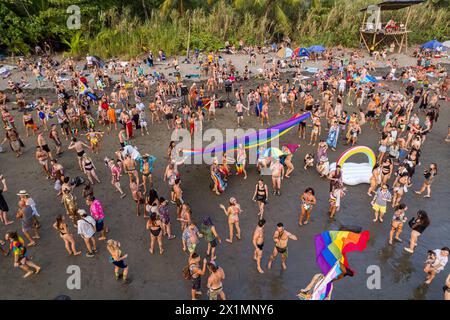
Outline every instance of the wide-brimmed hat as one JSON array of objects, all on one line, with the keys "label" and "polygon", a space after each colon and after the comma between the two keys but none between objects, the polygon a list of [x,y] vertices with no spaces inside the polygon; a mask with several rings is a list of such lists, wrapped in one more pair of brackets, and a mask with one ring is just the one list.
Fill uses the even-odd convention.
[{"label": "wide-brimmed hat", "polygon": [[146,152],[143,156],[142,154],[142,158],[148,158],[151,156],[147,153]]},{"label": "wide-brimmed hat", "polygon": [[78,209],[77,212],[80,216],[87,216],[87,214],[86,210],[82,209]]},{"label": "wide-brimmed hat", "polygon": [[29,195],[26,190],[21,190],[16,194],[19,196],[29,196]]}]

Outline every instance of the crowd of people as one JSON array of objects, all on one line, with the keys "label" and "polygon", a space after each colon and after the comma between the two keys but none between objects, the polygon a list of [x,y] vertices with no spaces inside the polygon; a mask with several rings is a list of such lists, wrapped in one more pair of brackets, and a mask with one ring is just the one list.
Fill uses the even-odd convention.
[{"label": "crowd of people", "polygon": [[[184,160],[174,142],[168,139],[167,161],[163,179],[171,191],[167,197],[161,196],[160,187],[154,183],[153,169],[156,157],[135,147],[140,135],[152,137],[152,130],[187,130],[192,134],[202,130],[204,121],[219,121],[223,114],[235,111],[237,126],[245,126],[246,118],[258,117],[263,129],[287,115],[311,113],[310,119],[299,123],[297,140],[314,147],[315,152],[304,155],[302,170],[316,170],[318,175],[329,182],[329,219],[336,219],[348,191],[343,182],[343,169],[339,166],[330,171],[329,156],[340,145],[356,146],[362,131],[378,136],[377,158],[367,191],[374,214],[373,223],[383,223],[386,213],[392,211],[391,229],[386,238],[390,245],[403,242],[401,238],[404,222],[411,228],[409,244],[404,247],[405,252],[413,254],[421,236],[428,227],[433,228],[430,214],[420,208],[413,208],[417,213],[413,219],[407,217],[408,205],[405,193],[412,189],[418,197],[431,198],[433,182],[438,178],[438,163],[421,163],[428,135],[439,118],[441,100],[446,100],[450,81],[445,68],[436,67],[434,78],[430,78],[421,65],[399,68],[396,61],[383,57],[390,70],[379,80],[399,83],[400,90],[393,90],[374,81],[362,82],[370,72],[375,71],[372,60],[361,64],[358,53],[326,52],[323,68],[306,78],[300,62],[296,62],[293,74],[282,72],[286,62],[249,49],[249,63],[261,66],[262,85],[252,84],[249,68],[238,70],[232,62],[213,52],[194,57],[201,70],[201,80],[188,85],[179,75],[179,63],[177,57],[168,62],[161,50],[157,59],[175,73],[175,80],[155,70],[153,52],[144,61],[133,59],[125,63],[112,59],[102,66],[89,60],[83,71],[72,57],[60,62],[48,55],[27,59],[21,58],[17,63],[21,78],[20,82],[9,81],[9,91],[0,94],[0,110],[4,127],[2,145],[6,143],[20,162],[24,152],[30,152],[32,143],[25,145],[24,140],[35,142],[35,167],[43,171],[36,184],[48,180],[53,184],[59,204],[53,225],[69,255],[82,255],[76,235],[83,239],[86,257],[93,257],[106,245],[116,279],[129,283],[129,268],[120,242],[109,238],[108,214],[103,208],[104,193],[94,192],[94,185],[109,183],[120,198],[132,197],[136,216],[144,216],[149,234],[149,253],[154,254],[156,247],[163,256],[165,242],[179,238],[181,243],[180,249],[188,254],[182,276],[192,283],[191,298],[195,299],[201,294],[202,278],[207,276],[206,286],[210,300],[226,298],[223,287],[225,273],[217,257],[222,241],[211,216],[194,217],[191,203],[184,196],[181,176]],[[273,263],[280,254],[282,270],[287,270],[288,242],[298,240],[295,231],[289,232],[282,222],[278,222],[272,237],[273,249],[265,266],[262,262],[265,240],[265,220],[274,218],[263,214],[270,195],[282,197],[283,179],[290,179],[295,171],[293,156],[297,149],[285,145],[281,154],[264,156],[264,149],[259,150],[257,171],[269,170],[272,184],[270,189],[261,176],[254,189],[253,199],[259,206],[252,239],[256,269],[260,273],[272,268]],[[26,277],[39,273],[42,267],[29,259],[27,249],[36,245],[40,238],[39,206],[25,189],[17,192],[18,200],[11,197],[16,192],[8,189],[8,181],[15,179],[2,164],[0,180],[0,221],[10,229],[1,243],[3,253],[12,252],[15,266],[23,269]],[[213,194],[222,195],[235,173],[247,180],[249,163],[246,148],[240,144],[238,150],[217,155],[210,169]],[[239,218],[247,209],[242,207],[236,197],[230,197],[227,204],[219,207],[227,217],[229,233],[225,241],[230,244],[243,239]],[[450,250],[443,243],[441,248],[429,252],[424,270],[427,285],[445,268]],[[299,196],[298,227],[306,229],[318,201],[314,189],[308,186]],[[39,87],[46,84],[54,87],[55,101],[41,97],[33,101],[26,96],[30,72]],[[65,166],[70,158],[61,155],[67,151],[72,153],[82,175],[69,177]],[[97,169],[100,155],[111,177],[100,176]],[[117,141],[115,150],[104,149],[103,142],[110,135]],[[6,199],[17,203],[18,210],[14,218]],[[216,112],[223,102],[220,95],[226,95],[231,89],[231,95],[220,112]],[[424,178],[421,187],[412,181],[422,171]],[[83,199],[77,199],[74,189],[83,185]],[[204,239],[207,245],[207,252],[199,252],[198,245]],[[21,235],[17,225],[12,225],[14,219],[21,222]],[[449,277],[444,297],[449,298]],[[450,129],[444,142],[450,142]],[[0,157],[11,156],[8,152]],[[312,284],[303,291],[311,290]],[[421,164],[427,168],[420,171]]]}]

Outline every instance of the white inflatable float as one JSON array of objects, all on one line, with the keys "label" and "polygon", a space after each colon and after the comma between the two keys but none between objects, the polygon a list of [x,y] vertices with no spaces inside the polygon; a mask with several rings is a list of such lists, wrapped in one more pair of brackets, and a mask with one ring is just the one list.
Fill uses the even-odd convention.
[{"label": "white inflatable float", "polygon": [[[363,183],[370,183],[370,178],[372,174],[372,170],[376,163],[376,158],[374,152],[369,148],[365,146],[357,146],[351,148],[347,150],[338,158],[337,162],[330,164],[329,172],[336,170],[336,163],[341,166],[342,172],[343,183],[347,185],[355,185]],[[360,153],[366,155],[368,159],[368,163],[356,163],[346,162],[348,158],[356,154],[360,154]]]}]

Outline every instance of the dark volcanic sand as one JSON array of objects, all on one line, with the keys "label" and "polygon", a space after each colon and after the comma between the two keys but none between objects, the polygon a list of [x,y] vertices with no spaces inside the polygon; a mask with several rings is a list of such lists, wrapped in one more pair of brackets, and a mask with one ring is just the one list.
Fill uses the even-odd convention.
[{"label": "dark volcanic sand", "polygon": [[[236,196],[245,212],[241,217],[243,239],[230,245],[224,241],[217,249],[218,262],[226,271],[225,291],[229,299],[295,299],[296,292],[307,284],[313,275],[319,271],[315,261],[313,236],[325,230],[337,229],[342,225],[360,226],[372,233],[366,251],[349,253],[349,261],[356,274],[353,278],[348,277],[335,284],[333,299],[443,299],[442,286],[448,271],[441,272],[429,288],[421,286],[424,280],[423,265],[427,250],[450,245],[450,217],[447,210],[449,203],[449,144],[443,143],[450,120],[449,104],[441,101],[441,115],[432,132],[428,136],[423,148],[422,165],[417,168],[413,181],[414,185],[403,198],[409,208],[408,217],[412,217],[418,209],[425,209],[431,217],[431,225],[419,240],[419,245],[414,255],[404,254],[403,247],[409,237],[409,229],[406,224],[402,236],[404,243],[391,246],[387,243],[393,209],[389,208],[383,224],[374,224],[369,198],[366,194],[368,185],[349,187],[335,222],[330,223],[327,216],[328,202],[328,181],[320,178],[314,169],[304,173],[302,166],[305,153],[314,151],[306,142],[298,139],[295,129],[282,137],[281,143],[302,143],[301,148],[295,153],[293,161],[296,168],[291,178],[283,180],[282,197],[270,196],[266,212],[266,240],[263,259],[265,275],[258,274],[252,257],[253,249],[251,238],[257,219],[257,205],[251,200],[258,175],[254,166],[248,167],[249,178],[231,177],[226,193],[218,197],[209,190],[210,180],[207,165],[192,165],[180,167],[184,197],[192,206],[194,219],[199,223],[203,215],[211,215],[223,240],[228,236],[227,218],[219,208],[220,203],[226,203],[230,196]],[[134,203],[130,197],[127,177],[122,178],[121,183],[128,196],[122,201],[109,183],[110,174],[103,164],[104,155],[111,157],[118,146],[117,134],[105,137],[100,155],[92,155],[102,183],[94,186],[95,194],[102,202],[107,216],[106,223],[110,230],[109,237],[120,241],[124,252],[129,253],[128,261],[132,283],[126,286],[114,280],[112,267],[104,244],[99,244],[99,254],[92,258],[67,256],[63,242],[51,226],[56,215],[66,213],[51,184],[43,177],[40,167],[34,157],[34,138],[25,138],[25,154],[18,160],[10,150],[0,155],[0,171],[7,177],[9,190],[5,195],[11,209],[10,216],[16,211],[17,190],[26,189],[37,203],[42,225],[39,246],[29,249],[30,257],[43,267],[41,274],[24,280],[21,271],[13,267],[12,257],[0,257],[2,291],[0,295],[1,299],[51,299],[63,293],[75,299],[190,299],[190,282],[183,280],[181,271],[188,258],[181,250],[179,223],[172,224],[178,238],[170,241],[164,239],[165,251],[163,256],[148,253],[149,235],[145,228],[145,218],[135,216]],[[143,152],[157,156],[154,173],[155,185],[161,196],[169,197],[169,189],[162,179],[166,163],[165,155],[170,135],[164,123],[150,126],[151,136],[138,136],[133,142]],[[270,272],[266,267],[268,258],[273,248],[272,236],[277,222],[283,222],[288,230],[298,236],[299,240],[289,242],[288,270],[283,272],[278,259]],[[315,188],[318,205],[314,208],[310,224],[301,228],[297,226],[299,207],[299,195],[309,186]],[[440,171],[432,186],[433,199],[425,199],[414,194],[423,181],[422,171],[431,162],[437,162]],[[204,128],[235,128],[234,109],[217,109],[218,121],[204,123]],[[369,290],[366,285],[367,277],[366,270],[369,265],[378,265],[381,269],[381,290]],[[66,270],[69,265],[78,265],[81,269],[81,290],[67,290],[66,283],[68,276]],[[71,178],[80,174],[74,152],[65,151],[60,160]],[[366,124],[358,143],[377,150],[378,133],[369,129]],[[55,101],[54,91],[27,90],[28,98],[37,98],[41,94]],[[272,125],[279,123],[289,118],[277,116],[277,108],[272,104],[270,112]],[[245,128],[260,128],[259,120],[253,116],[245,118]],[[347,148],[341,141],[337,151],[329,153],[331,163]],[[0,226],[0,234],[4,235],[7,230],[20,229],[20,223],[16,222],[8,227]],[[205,242],[201,241],[198,252],[203,256],[206,250]],[[76,188],[79,205],[86,207],[81,199],[81,188]],[[77,247],[85,252],[85,245],[77,235]],[[243,84],[248,89],[257,85],[252,81]],[[388,88],[397,89],[399,84],[388,83]],[[172,220],[175,220],[175,207],[171,205]],[[21,117],[16,115],[16,123],[21,122]],[[356,156],[355,162],[366,160]],[[321,139],[326,138],[326,132],[322,132]],[[270,180],[265,178],[270,190]]]}]

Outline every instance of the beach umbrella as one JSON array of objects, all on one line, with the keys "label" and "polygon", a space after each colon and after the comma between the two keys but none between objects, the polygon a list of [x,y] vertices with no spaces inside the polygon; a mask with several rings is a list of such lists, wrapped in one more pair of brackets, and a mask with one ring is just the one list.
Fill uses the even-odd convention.
[{"label": "beach umbrella", "polygon": [[282,59],[290,58],[292,56],[293,52],[292,48],[284,47],[277,52],[277,56]]},{"label": "beach umbrella", "polygon": [[278,158],[285,154],[278,148],[272,147],[265,150],[264,155],[264,157],[271,157]]},{"label": "beach umbrella", "polygon": [[435,51],[443,46],[443,44],[436,40],[432,40],[425,43],[420,47],[423,49],[429,49]]},{"label": "beach umbrella", "polygon": [[309,53],[310,52],[317,53],[322,53],[327,50],[326,49],[326,48],[322,46],[318,45],[315,45],[308,48]]}]

